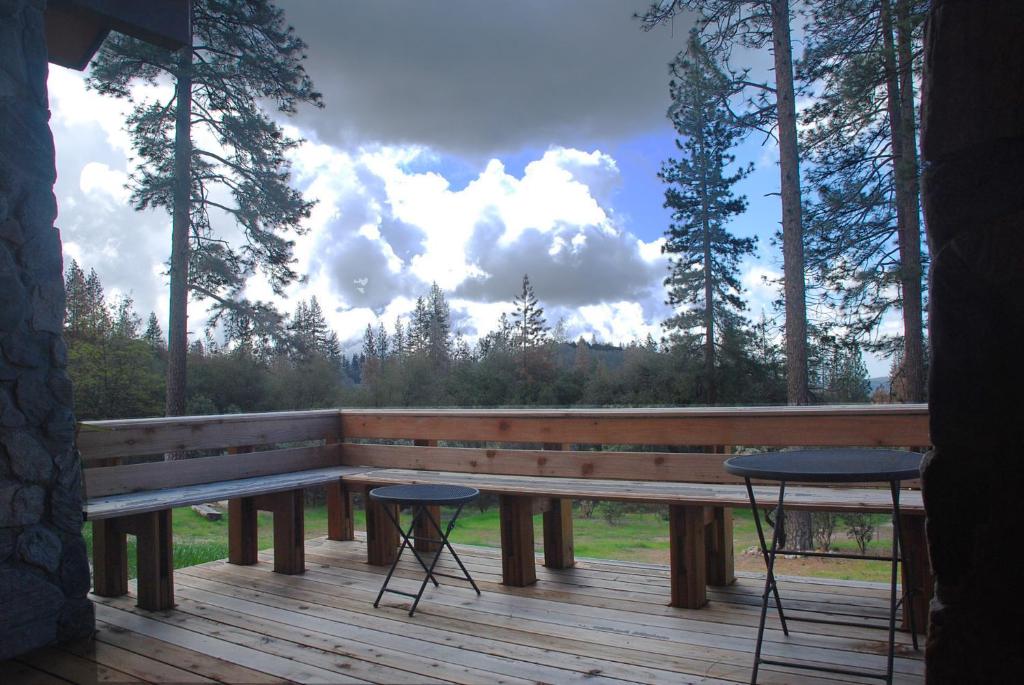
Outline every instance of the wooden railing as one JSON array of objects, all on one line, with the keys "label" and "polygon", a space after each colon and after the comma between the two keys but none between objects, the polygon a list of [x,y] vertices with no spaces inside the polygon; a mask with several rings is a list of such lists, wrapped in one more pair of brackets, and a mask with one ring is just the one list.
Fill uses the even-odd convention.
[{"label": "wooden railing", "polygon": [[[277,472],[292,462],[305,468],[330,463],[381,469],[411,469],[491,476],[539,477],[713,484],[732,489],[741,481],[725,473],[720,463],[733,449],[811,446],[882,446],[923,448],[930,444],[926,405],[855,405],[851,406],[616,409],[360,409],[83,422],[76,440],[85,464],[88,497],[130,491],[136,476],[124,460],[160,460],[162,453],[187,451],[223,455],[165,463],[147,470],[146,490],[186,483],[210,483]],[[570,495],[529,495],[502,494],[502,540],[529,526],[529,539],[523,539],[516,556],[530,559],[505,572],[512,585],[532,582],[532,512],[544,511],[545,560],[548,566],[565,567],[573,564]],[[731,514],[727,506],[681,500],[671,507],[670,522],[679,528],[697,526],[708,547],[707,580],[712,584],[726,584],[732,580]],[[352,539],[352,492],[370,486],[355,479],[328,489],[331,539]],[[389,563],[396,541],[389,526],[371,526],[383,512],[367,510],[369,563]],[[901,525],[917,541],[913,548],[918,568],[928,568],[920,506]],[[693,593],[699,603],[704,583],[697,582],[699,592]],[[862,505],[843,502],[846,509]],[[679,550],[693,552],[693,544]]]}]

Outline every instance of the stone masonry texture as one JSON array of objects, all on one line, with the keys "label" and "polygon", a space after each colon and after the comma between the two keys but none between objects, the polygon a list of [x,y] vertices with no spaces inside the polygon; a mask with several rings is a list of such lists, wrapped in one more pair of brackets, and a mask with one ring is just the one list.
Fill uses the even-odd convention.
[{"label": "stone masonry texture", "polygon": [[64,310],[60,233],[54,226],[57,209],[52,187],[55,179],[54,147],[50,130],[46,82],[48,66],[43,26],[44,0],[0,0],[0,660],[58,641],[90,634],[94,629],[93,609],[87,595],[90,583],[87,556],[81,532],[81,464],[73,445],[74,419],[63,344],[60,339]]}]

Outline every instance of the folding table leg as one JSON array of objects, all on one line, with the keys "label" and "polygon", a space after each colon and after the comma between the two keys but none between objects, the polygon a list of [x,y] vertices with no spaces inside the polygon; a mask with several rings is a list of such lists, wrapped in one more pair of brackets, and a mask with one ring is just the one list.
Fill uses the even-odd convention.
[{"label": "folding table leg", "polygon": [[751,684],[756,683],[759,666],[761,662],[761,653],[770,592],[774,592],[784,634],[789,635],[778,596],[777,584],[774,575],[774,565],[776,554],[779,548],[781,532],[783,528],[784,512],[783,506],[785,490],[785,481],[780,482],[779,498],[776,510],[776,522],[773,532],[771,548],[765,550],[763,534],[760,525],[752,488],[748,478],[747,486],[762,546],[762,551],[766,554],[767,566],[767,572],[763,596],[751,680]]}]

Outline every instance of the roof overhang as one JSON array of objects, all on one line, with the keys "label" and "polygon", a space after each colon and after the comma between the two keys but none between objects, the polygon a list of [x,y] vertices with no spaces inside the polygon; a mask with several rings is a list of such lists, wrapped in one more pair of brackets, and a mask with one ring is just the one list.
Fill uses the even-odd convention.
[{"label": "roof overhang", "polygon": [[191,42],[191,0],[57,0],[48,0],[45,16],[45,27],[50,62],[69,68],[83,70],[111,30],[116,31],[171,50],[175,50]]}]

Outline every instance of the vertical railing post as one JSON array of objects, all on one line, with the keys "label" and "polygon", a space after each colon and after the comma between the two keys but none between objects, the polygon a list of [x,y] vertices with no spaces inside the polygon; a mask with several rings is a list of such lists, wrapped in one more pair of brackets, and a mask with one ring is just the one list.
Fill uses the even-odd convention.
[{"label": "vertical railing post", "polygon": [[[434,552],[439,548],[440,543],[428,541],[428,538],[437,538],[437,533],[433,529],[427,516],[421,516],[416,522],[414,533],[415,538],[414,545],[416,550],[422,552]],[[432,518],[440,524],[441,519],[441,507],[436,505],[429,505],[424,507]],[[413,445],[424,447],[435,447],[439,444],[437,440],[433,440],[415,439]]]},{"label": "vertical railing post", "polygon": [[[325,485],[328,526],[328,539],[336,541],[351,541],[355,539],[353,494],[346,484],[340,479]],[[341,437],[327,437],[324,445],[335,445],[341,442]]]},{"label": "vertical railing post", "polygon": [[366,521],[366,536],[368,564],[376,566],[389,566],[395,559],[399,542],[399,534],[384,508],[390,506],[396,519],[400,514],[396,505],[386,505],[370,498],[369,493],[373,486],[366,486],[364,494]]},{"label": "vertical railing post", "polygon": [[[572,500],[568,498],[552,498],[543,513],[543,530],[544,564],[547,568],[558,569],[572,568],[575,564],[574,553],[572,507]],[[543,447],[547,450],[564,450],[571,449],[572,444],[550,443],[545,443]]]},{"label": "vertical railing post", "polygon": [[[710,512],[708,528],[706,535],[706,574],[707,584],[714,586],[726,586],[735,582],[734,546],[733,513],[730,507],[710,507]],[[713,449],[715,454],[722,454],[723,458],[731,452],[731,446],[715,446]]]},{"label": "vertical railing post", "polygon": [[705,506],[670,505],[669,510],[670,536],[670,566],[671,606],[691,609],[700,608],[707,603],[706,583]]},{"label": "vertical railing post", "polygon": [[503,585],[521,587],[534,584],[536,580],[533,519],[533,502],[531,497],[523,496],[501,495],[499,499],[502,559]]}]

